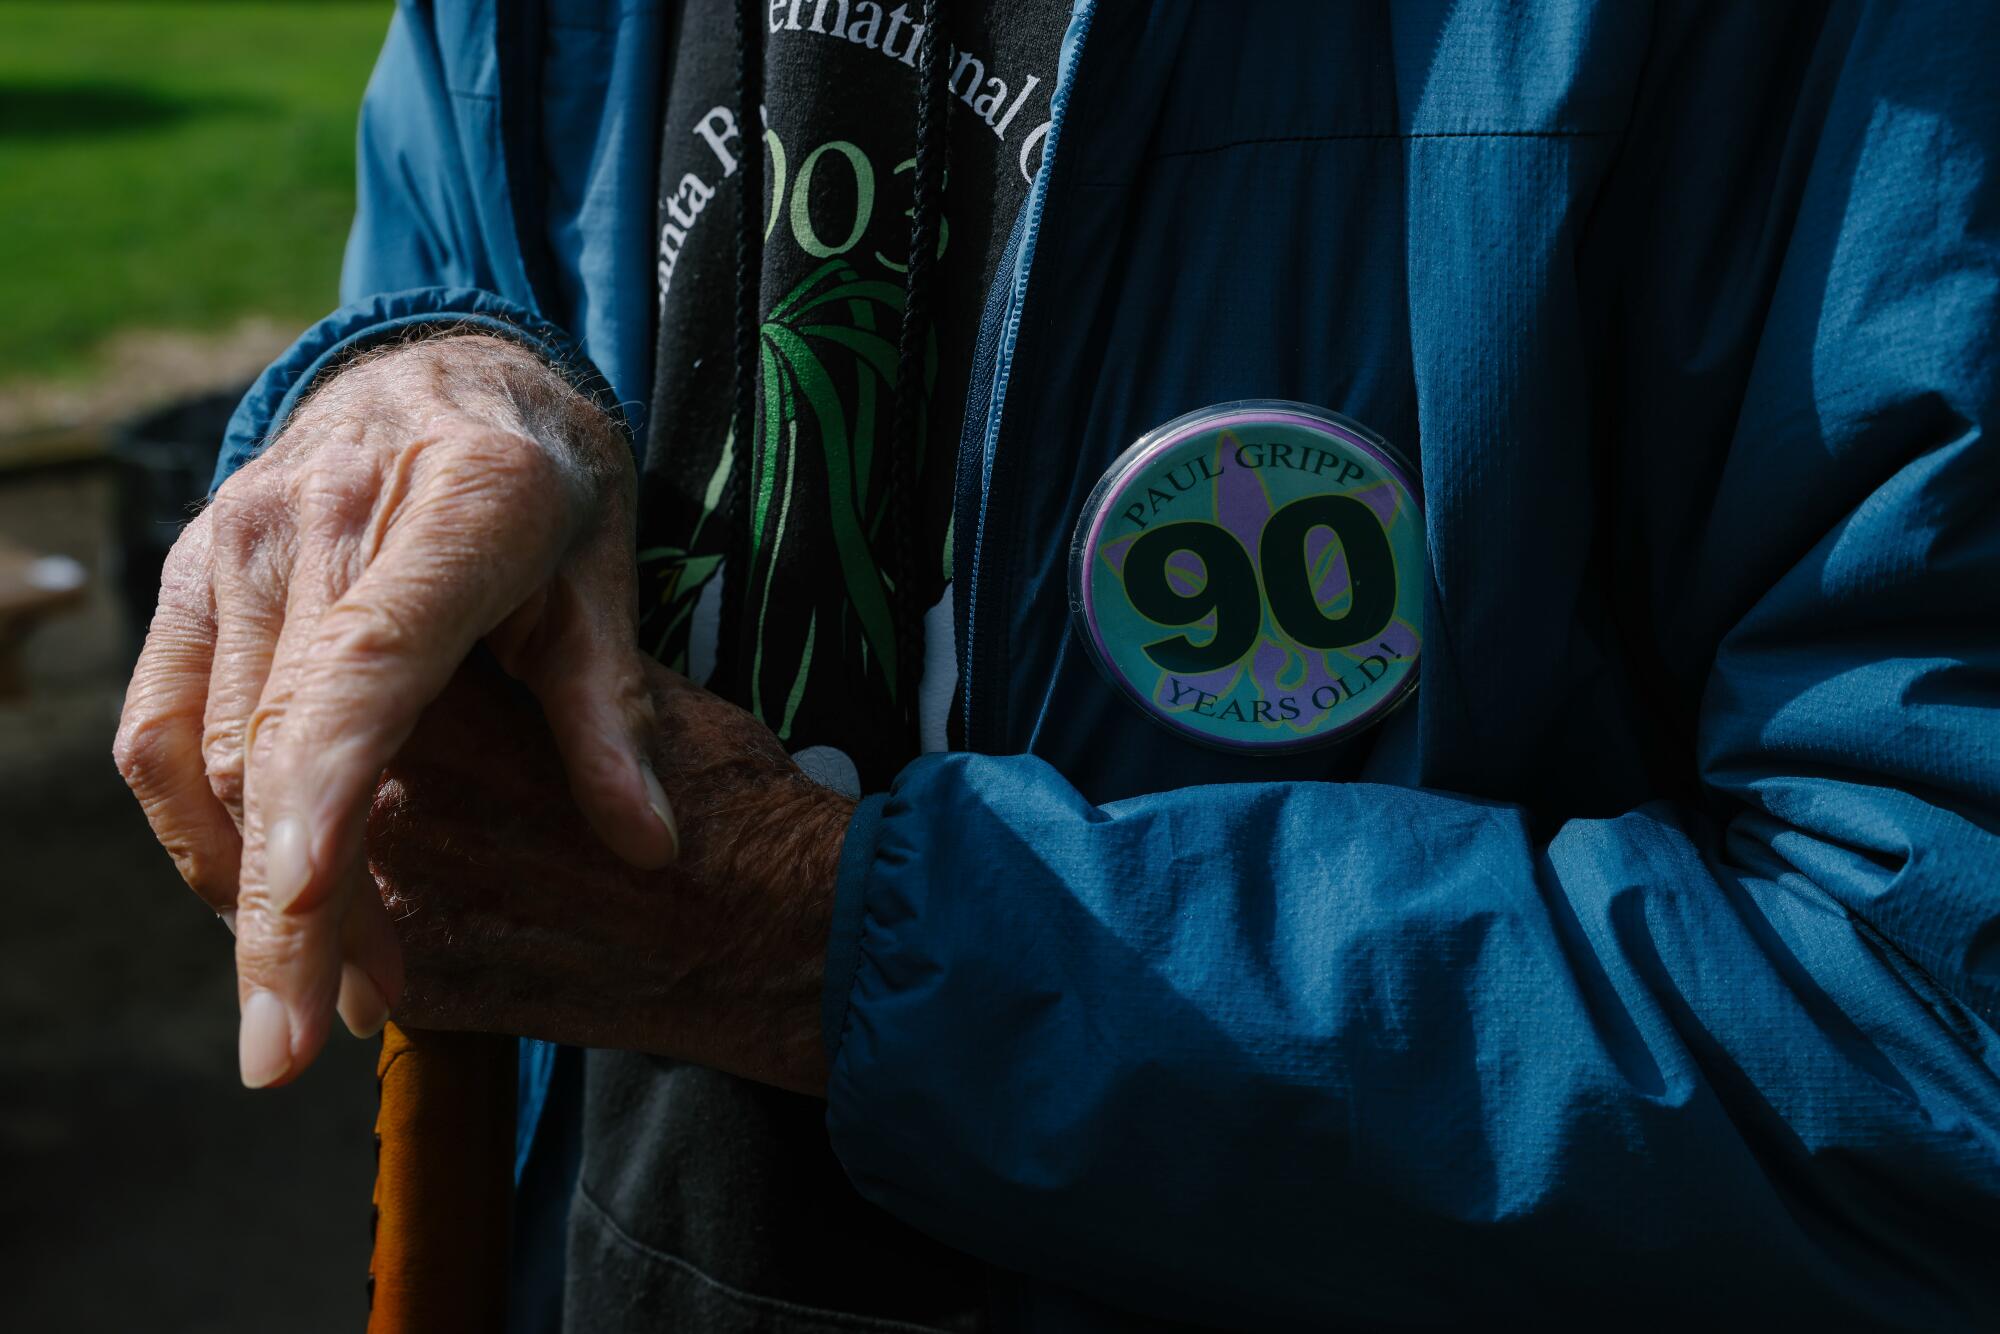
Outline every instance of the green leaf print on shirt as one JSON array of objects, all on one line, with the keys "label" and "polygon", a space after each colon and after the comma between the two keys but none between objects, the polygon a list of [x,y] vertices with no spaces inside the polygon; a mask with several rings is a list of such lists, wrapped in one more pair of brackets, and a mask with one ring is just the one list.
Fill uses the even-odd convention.
[{"label": "green leaf print on shirt", "polygon": [[[864,658],[880,672],[890,698],[898,700],[903,686],[889,594],[892,586],[875,555],[890,501],[878,454],[891,448],[903,293],[898,284],[864,279],[844,258],[821,263],[778,302],[760,326],[760,430],[749,460],[749,561],[742,614],[751,617],[752,712],[761,718],[794,714],[810,673],[812,647],[826,636],[809,632],[798,667],[772,686],[771,710],[766,709],[763,651],[772,584],[788,541],[819,528],[789,513],[801,445],[816,449],[827,476],[825,524],[845,590],[841,615],[861,637]],[[729,476],[740,460],[731,433],[703,499],[702,512],[685,547],[653,547],[639,553],[646,587],[658,591],[644,618],[655,655],[685,657],[685,632],[704,587],[720,570],[724,555],[719,524],[710,522],[727,501]],[[936,379],[937,348],[934,330],[926,348],[925,399]],[[912,485],[924,470],[922,457],[913,460]]]}]

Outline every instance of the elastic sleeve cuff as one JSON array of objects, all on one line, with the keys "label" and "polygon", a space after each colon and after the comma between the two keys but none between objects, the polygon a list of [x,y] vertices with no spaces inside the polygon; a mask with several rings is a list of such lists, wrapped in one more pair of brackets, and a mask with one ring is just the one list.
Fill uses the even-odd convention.
[{"label": "elastic sleeve cuff", "polygon": [[851,818],[841,853],[824,975],[822,999],[822,1030],[830,1069],[837,1058],[861,952],[861,936],[868,879],[875,855],[877,840],[888,795],[883,793],[862,798]]},{"label": "elastic sleeve cuff", "polygon": [[404,340],[430,329],[488,333],[518,341],[546,360],[572,386],[615,419],[631,443],[630,425],[605,379],[566,332],[525,307],[490,292],[469,288],[425,288],[377,295],[344,307],[312,326],[255,381],[233,414],[222,443],[210,492],[264,448],[321,378],[353,357],[385,343]]}]

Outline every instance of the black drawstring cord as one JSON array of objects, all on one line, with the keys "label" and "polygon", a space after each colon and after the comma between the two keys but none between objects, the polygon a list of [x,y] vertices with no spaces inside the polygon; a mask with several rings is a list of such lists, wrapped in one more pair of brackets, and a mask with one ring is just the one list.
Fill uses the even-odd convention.
[{"label": "black drawstring cord", "polygon": [[739,677],[747,688],[738,698],[755,710],[754,653],[748,651],[755,621],[743,604],[756,554],[749,538],[758,458],[756,423],[762,263],[762,175],[763,135],[760,111],[763,75],[762,6],[757,0],[744,0],[735,8],[737,59],[735,91],[740,184],[735,271],[733,428],[735,456],[730,485],[733,524],[742,538],[724,565],[724,605],[739,607]]},{"label": "black drawstring cord", "polygon": [[923,34],[918,51],[919,87],[916,108],[916,148],[913,169],[914,202],[899,349],[894,448],[888,466],[895,578],[898,690],[909,734],[918,741],[918,691],[923,665],[924,637],[921,566],[921,466],[927,431],[925,356],[931,324],[944,178],[949,147],[945,47],[941,32],[942,0],[923,0]]}]

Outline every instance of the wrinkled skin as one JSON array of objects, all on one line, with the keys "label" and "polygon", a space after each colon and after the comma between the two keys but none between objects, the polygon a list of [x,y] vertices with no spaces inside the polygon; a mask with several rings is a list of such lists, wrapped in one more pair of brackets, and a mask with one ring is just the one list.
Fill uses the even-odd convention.
[{"label": "wrinkled skin", "polygon": [[819,1012],[820,980],[839,849],[853,803],[804,777],[762,723],[665,669],[651,666],[646,679],[660,721],[652,754],[686,832],[680,859],[664,871],[635,869],[598,844],[563,783],[552,737],[533,698],[484,660],[474,659],[429,709],[377,789],[368,827],[368,862],[397,933],[406,981],[396,1017],[420,1026],[520,1034],[590,1046],[627,1048],[687,1059],[803,1092],[824,1093]]},{"label": "wrinkled skin", "polygon": [[[768,732],[685,682],[666,682],[636,647],[633,460],[604,414],[533,354],[507,340],[469,333],[431,337],[362,358],[324,383],[293,414],[280,436],[221,487],[174,548],[163,575],[161,601],[130,686],[114,750],[121,771],[189,885],[236,930],[242,1078],[252,1088],[285,1083],[306,1067],[325,1040],[335,1008],[353,1031],[372,1034],[392,1010],[531,1033],[624,1031],[625,1017],[592,1016],[578,988],[588,972],[582,941],[664,940],[714,913],[740,935],[712,948],[747,959],[771,931],[787,950],[796,920],[780,905],[772,922],[742,922],[755,897],[705,898],[725,884],[749,895],[739,861],[797,840],[763,837],[797,823],[838,847],[839,829],[802,817],[797,777]],[[409,958],[363,862],[363,835],[373,806],[383,822],[386,878],[405,922],[420,930],[486,903],[493,884],[519,884],[504,913],[458,933],[433,933]],[[475,648],[524,690],[534,707],[487,697],[479,724],[438,702]],[[621,980],[609,951],[594,966],[599,1008],[628,1013],[666,988],[635,974]],[[687,804],[683,817],[715,824],[690,834],[684,874],[653,896],[613,889],[671,864],[682,838],[668,786]],[[691,1013],[673,1031],[689,1031],[710,995],[690,958],[653,951],[689,972],[674,989]],[[526,879],[494,881],[490,866],[533,866],[546,897],[529,901]],[[386,765],[403,752],[409,767],[386,807],[376,791]],[[614,916],[563,917],[594,889],[619,907]],[[540,994],[568,1008],[546,1015],[523,1009],[522,998]],[[799,963],[789,952],[773,959],[771,986],[785,991],[784,970]],[[433,738],[454,724],[463,750],[448,756]],[[473,850],[484,860],[461,863],[454,882],[445,850]],[[758,812],[747,776],[762,775],[771,809]],[[401,872],[399,857],[433,849],[422,871]],[[468,993],[452,998],[438,979],[454,973]],[[488,947],[448,959],[454,940]],[[667,1038],[631,1029],[635,1045]]]}]

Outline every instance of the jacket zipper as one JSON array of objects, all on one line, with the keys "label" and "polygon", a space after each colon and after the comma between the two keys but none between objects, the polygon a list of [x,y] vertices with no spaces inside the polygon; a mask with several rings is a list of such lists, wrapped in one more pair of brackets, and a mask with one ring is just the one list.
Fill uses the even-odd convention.
[{"label": "jacket zipper", "polygon": [[961,607],[962,636],[964,743],[967,751],[992,753],[1002,746],[1006,723],[1006,601],[1011,588],[1011,554],[998,543],[997,535],[1007,532],[1003,519],[1019,470],[1001,471],[1000,441],[1006,400],[1037,243],[1073,90],[1096,5],[1094,0],[1078,0],[1065,41],[1042,162],[1031,190],[993,370],[991,392],[977,457],[961,450],[960,497],[969,501],[966,470],[976,466],[980,483],[969,560],[962,572],[968,585]]}]

